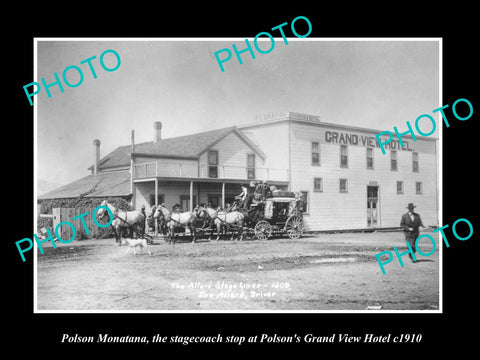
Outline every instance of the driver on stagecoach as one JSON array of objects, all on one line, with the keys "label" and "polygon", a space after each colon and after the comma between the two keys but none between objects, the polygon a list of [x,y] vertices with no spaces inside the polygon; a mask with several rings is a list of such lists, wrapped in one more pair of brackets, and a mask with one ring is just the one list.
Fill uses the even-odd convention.
[{"label": "driver on stagecoach", "polygon": [[240,208],[244,207],[245,201],[247,199],[248,193],[248,188],[246,184],[242,184],[241,186],[242,192],[238,195],[234,197],[236,198],[234,199],[239,200],[239,206]]},{"label": "driver on stagecoach", "polygon": [[248,187],[245,183],[241,185],[242,191],[240,194],[235,197],[235,199],[239,200],[239,204],[238,207],[240,208],[244,208],[248,209],[253,199],[253,194],[249,194]]}]

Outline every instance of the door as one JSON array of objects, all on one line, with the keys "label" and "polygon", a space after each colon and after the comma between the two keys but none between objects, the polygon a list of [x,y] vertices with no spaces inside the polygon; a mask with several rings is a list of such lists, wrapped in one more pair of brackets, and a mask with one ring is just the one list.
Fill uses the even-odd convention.
[{"label": "door", "polygon": [[374,227],[379,225],[378,206],[379,199],[378,196],[379,192],[378,190],[379,186],[367,186],[367,227]]}]

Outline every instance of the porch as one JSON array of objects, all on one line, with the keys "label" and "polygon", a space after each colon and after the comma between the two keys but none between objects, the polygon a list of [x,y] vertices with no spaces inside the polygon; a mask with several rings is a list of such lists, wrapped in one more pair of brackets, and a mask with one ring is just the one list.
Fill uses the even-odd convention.
[{"label": "porch", "polygon": [[[249,184],[251,180],[245,179],[227,179],[163,177],[155,177],[153,178],[147,178],[137,179],[133,181],[133,203],[135,208],[140,209],[143,205],[148,210],[152,207],[164,203],[166,207],[170,209],[176,204],[180,204],[183,211],[192,211],[195,206],[199,203],[209,204],[212,206],[230,204],[234,201],[234,197],[241,193],[241,184]],[[288,189],[288,181],[269,181],[269,185],[274,185],[279,189]]]}]

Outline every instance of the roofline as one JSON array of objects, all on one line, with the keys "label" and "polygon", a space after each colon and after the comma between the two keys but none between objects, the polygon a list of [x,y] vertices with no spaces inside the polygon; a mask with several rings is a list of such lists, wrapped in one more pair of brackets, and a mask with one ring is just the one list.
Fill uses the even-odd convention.
[{"label": "roofline", "polygon": [[[378,134],[387,130],[379,130],[368,128],[359,127],[333,123],[321,122],[312,120],[300,119],[292,119],[283,117],[278,119],[263,121],[258,123],[254,123],[243,125],[238,127],[240,130],[257,127],[273,125],[277,123],[286,122],[306,124],[315,126],[326,127],[331,127],[340,129],[358,131]],[[415,137],[421,140],[432,141],[436,141],[440,138],[429,136],[427,137],[419,135],[415,135]],[[405,135],[406,138],[412,138],[412,135]]]},{"label": "roofline", "polygon": [[159,158],[164,158],[183,159],[198,160],[199,157],[197,156],[191,156],[171,155],[163,155],[148,153],[131,153],[131,157],[140,156],[144,157]]},{"label": "roofline", "polygon": [[[107,158],[103,157],[105,158],[100,159],[99,163],[99,167],[102,167],[100,166],[111,158],[109,157],[105,157]],[[88,170],[93,170],[94,166],[93,163],[91,166],[86,169]],[[109,155],[111,153],[110,151]]]},{"label": "roofline", "polygon": [[222,140],[227,136],[233,132],[234,133],[242,140],[246,143],[247,147],[248,146],[262,158],[262,160],[265,160],[266,156],[264,152],[257,146],[244,134],[235,126],[233,126],[233,127],[223,135],[207,146],[205,149],[198,153],[199,158],[203,153],[204,153],[210,149]]},{"label": "roofline", "polygon": [[[103,172],[101,171],[103,170],[116,169],[118,169],[114,171],[124,171],[129,169],[130,165],[129,163],[128,164],[124,164],[108,166],[101,167],[103,166],[99,166],[99,173]],[[93,170],[93,165],[86,169],[89,170]]]}]

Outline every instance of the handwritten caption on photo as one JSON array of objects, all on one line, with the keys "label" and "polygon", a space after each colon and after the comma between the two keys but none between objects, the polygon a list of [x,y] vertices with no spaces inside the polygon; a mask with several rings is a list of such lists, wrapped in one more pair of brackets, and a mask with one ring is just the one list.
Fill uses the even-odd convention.
[{"label": "handwritten caption on photo", "polygon": [[211,281],[202,282],[194,281],[186,283],[172,282],[170,284],[171,289],[188,291],[189,290],[195,291],[196,295],[199,299],[241,299],[245,300],[254,299],[270,299],[279,295],[279,291],[287,291],[291,290],[291,285],[287,282],[272,281],[267,283],[253,282],[231,282],[219,281],[215,282]]}]

